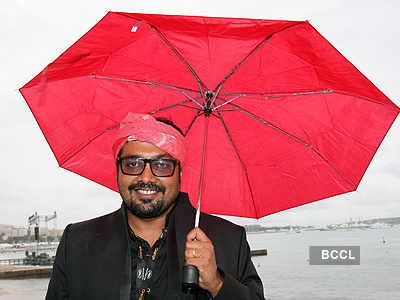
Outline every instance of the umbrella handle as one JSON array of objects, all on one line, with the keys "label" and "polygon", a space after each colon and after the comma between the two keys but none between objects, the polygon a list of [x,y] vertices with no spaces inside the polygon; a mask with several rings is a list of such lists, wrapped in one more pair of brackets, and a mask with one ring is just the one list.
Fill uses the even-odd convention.
[{"label": "umbrella handle", "polygon": [[[198,283],[199,279],[199,272],[197,267],[192,265],[186,265],[183,267],[182,286],[182,291],[187,294],[195,294],[197,291],[199,287]],[[195,221],[195,227],[199,227],[200,207],[200,201],[198,201],[197,205]],[[196,240],[196,238],[193,239]]]},{"label": "umbrella handle", "polygon": [[183,268],[182,289],[183,292],[187,294],[192,294],[196,293],[199,287],[198,284],[199,277],[199,273],[198,268],[192,265],[185,265]]}]

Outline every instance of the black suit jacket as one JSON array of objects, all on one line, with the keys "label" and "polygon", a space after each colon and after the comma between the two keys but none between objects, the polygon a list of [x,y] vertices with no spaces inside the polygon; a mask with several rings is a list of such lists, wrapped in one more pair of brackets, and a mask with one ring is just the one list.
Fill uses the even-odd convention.
[{"label": "black suit jacket", "polygon": [[[131,287],[131,261],[129,248],[125,209],[122,208],[112,213],[101,217],[67,226],[59,245],[47,293],[46,300],[103,300],[129,300]],[[222,287],[215,299],[236,299],[251,300],[264,299],[262,283],[250,259],[250,250],[247,243],[244,229],[223,219],[205,214],[201,214],[200,221],[200,226],[213,243],[218,267],[225,279]],[[180,192],[173,217],[169,218],[167,242],[168,250],[168,292],[164,299],[193,299],[192,295],[186,295],[181,292],[181,282],[186,236],[193,227],[194,223],[195,211],[191,205],[186,194]],[[198,299],[209,299],[207,293],[201,293]]]}]

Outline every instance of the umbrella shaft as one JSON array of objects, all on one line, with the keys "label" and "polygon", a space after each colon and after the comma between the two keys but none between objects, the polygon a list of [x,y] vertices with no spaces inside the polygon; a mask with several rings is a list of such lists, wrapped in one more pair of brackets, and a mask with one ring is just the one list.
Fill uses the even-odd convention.
[{"label": "umbrella shaft", "polygon": [[205,157],[207,142],[208,128],[209,118],[205,116],[204,133],[203,140],[202,159],[201,163],[200,176],[199,187],[197,204],[195,222],[195,227],[199,227],[200,209],[203,183],[204,171],[205,161]]}]

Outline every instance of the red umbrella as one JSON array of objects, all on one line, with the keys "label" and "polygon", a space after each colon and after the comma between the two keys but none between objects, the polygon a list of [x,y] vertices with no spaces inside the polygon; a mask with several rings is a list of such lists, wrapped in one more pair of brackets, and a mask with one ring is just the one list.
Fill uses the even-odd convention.
[{"label": "red umbrella", "polygon": [[183,170],[182,190],[189,192],[191,201],[195,204],[201,193],[203,212],[256,218],[325,198],[355,190],[381,142],[399,112],[399,108],[382,93],[307,22],[155,15],[110,12],[85,35],[20,90],[27,102],[50,146],[60,166],[117,191],[115,168],[111,148],[116,128],[128,112],[150,113],[156,116],[169,118],[185,131],[189,155]]}]

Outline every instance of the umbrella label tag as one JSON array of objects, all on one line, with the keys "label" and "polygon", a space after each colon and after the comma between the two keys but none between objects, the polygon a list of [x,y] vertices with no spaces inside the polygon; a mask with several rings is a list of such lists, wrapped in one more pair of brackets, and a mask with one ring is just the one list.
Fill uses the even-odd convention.
[{"label": "umbrella label tag", "polygon": [[144,22],[142,21],[137,22],[135,25],[132,26],[131,31],[132,32],[134,33],[137,32],[138,29],[140,24]]}]

